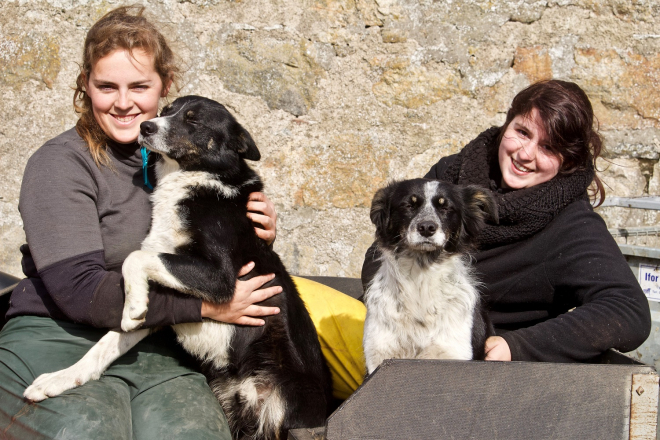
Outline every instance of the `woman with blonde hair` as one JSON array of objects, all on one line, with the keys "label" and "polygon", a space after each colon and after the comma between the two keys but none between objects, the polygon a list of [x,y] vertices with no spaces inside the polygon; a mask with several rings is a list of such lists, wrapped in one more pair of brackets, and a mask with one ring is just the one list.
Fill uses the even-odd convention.
[{"label": "woman with blonde hair", "polygon": [[[149,197],[155,180],[152,156],[136,144],[141,122],[157,116],[160,99],[166,97],[179,72],[174,54],[157,28],[145,17],[143,7],[120,7],[106,14],[88,30],[74,98],[75,109],[81,114],[76,126],[47,142],[28,160],[21,189],[19,206],[28,243],[21,247],[25,277],[13,291],[7,323],[0,334],[0,431],[8,438],[93,438],[98,439],[231,438],[224,414],[202,375],[196,371],[190,357],[179,347],[169,329],[151,335],[113,364],[100,379],[37,404],[23,401],[22,392],[41,374],[67,368],[83,356],[109,329],[120,326],[124,297],[121,265],[127,254],[139,248],[149,229],[151,212]],[[244,325],[263,325],[261,317],[278,313],[277,309],[254,304],[280,292],[278,287],[260,288],[272,275],[237,282],[234,300],[219,306],[163,288],[152,288],[146,328],[185,322],[199,322],[204,318]],[[263,227],[255,229],[260,237],[271,244],[276,234],[274,205],[262,193],[253,193],[248,206],[252,220]],[[239,275],[249,273],[253,264],[245,266]]]}]

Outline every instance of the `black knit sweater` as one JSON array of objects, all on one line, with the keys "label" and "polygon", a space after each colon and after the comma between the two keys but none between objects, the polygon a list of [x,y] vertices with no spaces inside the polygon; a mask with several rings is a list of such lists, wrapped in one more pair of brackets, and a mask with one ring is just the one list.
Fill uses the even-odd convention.
[{"label": "black knit sweater", "polygon": [[[651,319],[647,300],[601,217],[595,213],[582,191],[566,197],[561,190],[554,205],[547,200],[558,195],[556,187],[536,185],[543,191],[528,191],[533,197],[515,213],[529,211],[512,221],[512,212],[506,213],[502,226],[492,225],[480,251],[474,254],[475,268],[483,284],[481,289],[497,332],[506,340],[511,350],[512,360],[565,362],[588,361],[609,348],[614,348],[624,352],[631,351],[641,344],[650,333]],[[461,168],[459,162],[462,156],[454,155],[440,160],[425,177],[430,178],[444,178]],[[523,233],[513,239],[509,230],[534,216],[534,224],[539,214],[548,220],[535,231]],[[377,269],[373,246],[367,253],[362,275],[364,283],[369,281]],[[496,188],[491,188],[501,206],[503,195],[517,192],[504,193]],[[529,207],[552,206],[541,215],[538,210]],[[491,159],[491,170],[485,174],[492,180],[495,167]],[[582,185],[584,178],[580,178],[567,186]],[[508,231],[497,231],[498,227]]]}]

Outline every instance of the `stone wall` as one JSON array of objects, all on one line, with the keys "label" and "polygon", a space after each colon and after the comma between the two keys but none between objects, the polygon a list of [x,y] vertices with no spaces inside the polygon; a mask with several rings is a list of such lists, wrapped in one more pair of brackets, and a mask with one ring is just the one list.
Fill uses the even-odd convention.
[{"label": "stone wall", "polygon": [[[276,248],[294,274],[359,276],[363,256],[374,235],[368,214],[372,193],[390,179],[422,176],[438,158],[454,152],[484,129],[502,122],[513,95],[534,80],[552,77],[578,82],[591,97],[609,152],[602,166],[610,195],[659,194],[660,184],[660,7],[655,0],[515,0],[511,1],[441,0],[153,0],[143,2],[157,19],[183,59],[186,71],[180,94],[200,94],[223,102],[253,135],[264,157],[257,167],[280,214]],[[0,174],[0,270],[20,275],[19,245],[25,241],[17,208],[22,172],[29,156],[45,141],[76,123],[71,101],[84,33],[97,18],[122,2],[87,0],[2,0],[0,8]],[[600,210],[611,226],[657,224],[656,213],[610,208]]]}]

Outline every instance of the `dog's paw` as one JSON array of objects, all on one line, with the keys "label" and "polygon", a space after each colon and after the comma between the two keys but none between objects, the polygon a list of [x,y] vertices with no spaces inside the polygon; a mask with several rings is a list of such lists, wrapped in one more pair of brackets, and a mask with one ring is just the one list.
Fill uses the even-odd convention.
[{"label": "dog's paw", "polygon": [[124,306],[121,323],[121,327],[124,332],[129,332],[140,328],[144,323],[146,318],[146,314],[148,310],[148,301],[130,301],[127,294],[127,300]]},{"label": "dog's paw", "polygon": [[138,320],[136,320],[128,318],[123,318],[121,322],[121,327],[122,331],[126,332],[130,332],[138,329],[143,325],[145,321],[144,319]]},{"label": "dog's paw", "polygon": [[145,321],[146,316],[148,309],[148,286],[146,282],[136,284],[143,288],[142,283],[146,288],[135,289],[135,284],[131,285],[127,283],[125,288],[126,292],[125,302],[122,317],[121,327],[123,331],[127,332],[135,330],[141,327]]},{"label": "dog's paw", "polygon": [[82,374],[72,368],[67,369],[52,373],[42,374],[26,389],[23,395],[26,399],[32,402],[40,402],[50,397],[54,397],[59,395],[65,391],[79,386],[89,381],[90,377],[86,377]]}]

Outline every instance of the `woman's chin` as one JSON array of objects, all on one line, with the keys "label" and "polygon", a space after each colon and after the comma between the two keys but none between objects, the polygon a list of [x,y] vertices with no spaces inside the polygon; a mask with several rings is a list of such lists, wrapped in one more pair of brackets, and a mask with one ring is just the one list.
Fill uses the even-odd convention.
[{"label": "woman's chin", "polygon": [[136,142],[139,134],[139,130],[114,130],[109,133],[106,133],[112,140],[120,144],[127,144],[131,143]]}]

